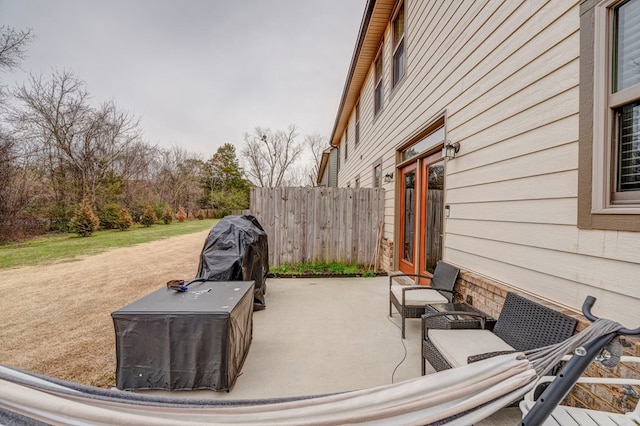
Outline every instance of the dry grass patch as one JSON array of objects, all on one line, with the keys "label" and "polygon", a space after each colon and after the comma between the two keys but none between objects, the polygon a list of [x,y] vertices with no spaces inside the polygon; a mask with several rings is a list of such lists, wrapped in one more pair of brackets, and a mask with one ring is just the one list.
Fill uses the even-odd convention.
[{"label": "dry grass patch", "polygon": [[110,313],[166,285],[167,280],[176,278],[189,279],[195,276],[202,247],[209,230],[201,232],[109,251],[98,255],[87,257],[75,262],[22,268],[0,271],[0,293],[2,297],[0,316],[0,363],[6,365],[79,383],[104,387],[115,385],[115,335]]}]

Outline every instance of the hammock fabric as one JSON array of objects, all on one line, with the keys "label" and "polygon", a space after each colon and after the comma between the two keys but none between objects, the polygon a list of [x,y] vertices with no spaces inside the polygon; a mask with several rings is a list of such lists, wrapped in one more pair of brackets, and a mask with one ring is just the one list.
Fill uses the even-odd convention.
[{"label": "hammock fabric", "polygon": [[600,319],[586,330],[562,343],[533,351],[501,355],[460,367],[390,385],[326,396],[272,400],[224,401],[164,398],[114,390],[108,390],[69,383],[0,366],[0,423],[23,424],[73,424],[92,425],[111,424],[144,425],[283,425],[394,424],[417,425],[433,424],[468,425],[483,419],[512,402],[519,399],[534,386],[536,378],[543,375],[561,360],[562,356],[592,338],[618,330],[621,325]]}]

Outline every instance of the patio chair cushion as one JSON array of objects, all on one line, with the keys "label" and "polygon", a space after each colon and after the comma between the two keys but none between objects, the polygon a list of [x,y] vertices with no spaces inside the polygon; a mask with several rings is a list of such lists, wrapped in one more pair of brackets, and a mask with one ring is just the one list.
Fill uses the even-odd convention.
[{"label": "patio chair cushion", "polygon": [[509,345],[489,330],[471,329],[441,330],[437,329],[428,329],[428,337],[440,353],[449,363],[453,368],[466,365],[469,356],[481,353],[504,351],[512,351],[515,349]]},{"label": "patio chair cushion", "polygon": [[[448,299],[440,293],[434,289],[424,286],[425,287],[418,290],[405,291],[405,305],[421,305],[439,303],[448,303]],[[391,291],[399,302],[402,303],[402,289],[407,287],[402,285],[395,284],[391,286]]]}]

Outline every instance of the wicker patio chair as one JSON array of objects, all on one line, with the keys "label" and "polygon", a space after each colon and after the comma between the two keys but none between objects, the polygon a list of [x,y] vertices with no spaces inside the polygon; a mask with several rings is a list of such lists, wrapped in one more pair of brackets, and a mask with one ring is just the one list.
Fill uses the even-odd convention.
[{"label": "wicker patio chair", "polygon": [[[389,277],[389,316],[392,316],[392,307],[395,306],[401,316],[402,324],[402,338],[405,339],[405,322],[406,318],[419,318],[423,315],[426,304],[443,303],[452,302],[454,291],[453,289],[459,273],[459,269],[443,261],[438,261],[432,277],[416,274],[391,274]],[[404,285],[394,282],[394,277],[426,278],[430,280],[429,286],[419,285]]]},{"label": "wicker patio chair", "polygon": [[[576,319],[513,293],[508,292],[503,307],[492,331],[484,329],[436,329],[425,327],[425,322],[429,323],[429,317],[456,314],[452,312],[443,312],[422,316],[422,366],[424,375],[424,361],[428,361],[436,371],[462,366],[486,353],[530,350],[557,343],[571,337],[577,324]],[[483,319],[483,315],[464,312],[457,312],[460,314]]]}]

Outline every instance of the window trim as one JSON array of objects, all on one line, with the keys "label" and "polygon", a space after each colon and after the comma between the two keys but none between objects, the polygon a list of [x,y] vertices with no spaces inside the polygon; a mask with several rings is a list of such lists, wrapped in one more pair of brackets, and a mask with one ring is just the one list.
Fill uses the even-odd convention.
[{"label": "window trim", "polygon": [[[406,62],[407,58],[406,45],[406,9],[404,6],[404,0],[400,0],[395,6],[391,21],[392,41],[392,88],[396,88],[403,80],[406,75]],[[396,20],[401,10],[403,11],[404,19],[404,28],[399,40],[395,40],[395,30]],[[402,69],[402,74],[398,79],[396,75],[396,54],[399,49],[400,45],[402,45],[404,59]]]},{"label": "window trim", "polygon": [[357,103],[356,101],[355,110],[355,146],[357,146],[360,140],[360,99],[359,97]]},{"label": "window trim", "polygon": [[593,121],[592,198],[592,214],[640,214],[640,202],[631,204],[614,203],[613,197],[614,179],[613,154],[616,142],[615,137],[615,119],[613,109],[628,103],[636,98],[640,98],[640,84],[615,93],[611,93],[612,70],[612,33],[611,22],[613,9],[625,0],[602,0],[595,6],[593,62],[593,82],[594,88]]},{"label": "window trim", "polygon": [[344,158],[346,164],[348,157],[348,139],[349,123],[347,122],[344,133]]},{"label": "window trim", "polygon": [[[380,46],[373,62],[373,66],[374,88],[373,94],[374,106],[374,117],[377,117],[383,108],[384,102],[384,89],[383,80],[384,72],[383,49],[384,45],[382,41]],[[378,61],[380,61],[380,74],[378,77],[377,72],[378,67],[377,65]],[[380,89],[380,100],[378,105],[378,101],[377,92],[379,87]]]},{"label": "window trim", "polygon": [[[382,188],[383,181],[382,168],[382,159],[379,159],[373,163],[373,171],[372,184],[372,188]],[[378,167],[380,171],[379,182],[378,180],[378,185],[376,185],[376,169],[378,169]]]},{"label": "window trim", "polygon": [[608,70],[609,62],[607,62],[607,68],[597,67],[596,57],[597,47],[601,48],[598,54],[603,52],[602,47],[607,47],[608,33],[603,33],[603,24],[607,23],[601,14],[619,2],[615,0],[587,0],[580,3],[580,79],[579,92],[580,106],[579,110],[578,163],[577,226],[581,229],[593,229],[640,232],[640,208],[619,205],[604,210],[601,202],[610,196],[610,186],[605,186],[603,179],[611,174],[611,155],[606,149],[612,145],[602,143],[607,131],[604,127],[606,110],[600,109],[606,92],[601,90],[607,81],[602,73]]}]

